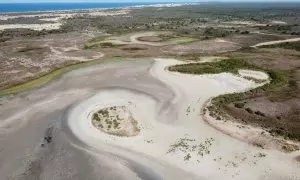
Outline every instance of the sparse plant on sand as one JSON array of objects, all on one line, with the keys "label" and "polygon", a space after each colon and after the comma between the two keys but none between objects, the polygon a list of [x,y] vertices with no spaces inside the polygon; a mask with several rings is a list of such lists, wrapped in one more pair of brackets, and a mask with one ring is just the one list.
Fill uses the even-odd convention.
[{"label": "sparse plant on sand", "polygon": [[113,106],[111,107],[102,109],[96,112],[92,115],[92,121],[93,125],[102,131],[109,134],[119,136],[132,136],[137,135],[140,131],[137,121],[131,116],[127,117],[128,116],[124,116],[124,114],[128,113],[128,109],[124,106]]}]

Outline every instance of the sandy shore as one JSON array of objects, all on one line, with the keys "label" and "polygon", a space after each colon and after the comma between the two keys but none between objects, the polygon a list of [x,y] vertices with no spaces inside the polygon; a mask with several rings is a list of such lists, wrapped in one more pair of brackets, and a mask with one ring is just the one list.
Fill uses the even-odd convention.
[{"label": "sandy shore", "polygon": [[[136,159],[132,154],[139,154],[150,159],[154,159],[164,165],[176,169],[180,169],[184,172],[188,172],[194,176],[191,180],[197,177],[201,179],[275,179],[296,179],[300,177],[298,170],[298,165],[292,160],[292,156],[275,150],[264,150],[228,136],[213,128],[203,121],[200,115],[200,111],[206,101],[212,97],[222,94],[233,92],[241,92],[259,86],[253,82],[227,73],[200,76],[179,74],[165,71],[166,67],[183,62],[170,59],[156,59],[155,63],[149,71],[151,75],[166,84],[173,92],[172,96],[163,95],[165,99],[157,99],[153,98],[152,94],[161,92],[150,92],[150,95],[143,92],[131,91],[127,89],[118,88],[113,90],[104,90],[73,108],[68,116],[68,124],[71,130],[80,140],[97,149],[100,149],[136,161],[144,166],[152,169],[156,169],[157,175],[163,179],[182,179],[182,176],[172,174],[142,159]],[[96,129],[91,122],[91,112],[96,109],[108,107],[111,106],[127,106],[133,114],[141,127],[141,131],[139,135],[134,137],[118,137],[106,134]],[[262,73],[246,71],[242,71],[242,73],[248,76],[252,75],[263,79],[266,75]],[[181,147],[180,142],[186,145]]]},{"label": "sandy shore", "polygon": [[0,24],[0,30],[22,28],[32,29],[33,30],[40,31],[44,29],[47,30],[59,29],[62,25],[64,22],[64,20],[71,18],[75,16],[81,16],[85,15],[94,16],[117,16],[129,14],[130,10],[125,8],[115,11],[110,11],[103,9],[88,10],[80,11],[76,10],[64,11],[43,12],[31,14],[30,12],[21,14],[19,15],[14,15],[14,13],[2,14],[0,14],[0,20],[6,21],[7,20],[15,19],[20,18],[36,18],[42,21],[49,21],[49,23],[33,24],[24,24],[20,23],[10,24]]},{"label": "sandy shore", "polygon": [[[104,179],[126,180],[139,179],[170,179],[229,180],[233,179],[240,180],[250,179],[261,180],[298,180],[300,176],[298,158],[299,152],[287,154],[275,149],[263,149],[225,134],[222,130],[237,130],[236,126],[221,126],[221,131],[207,123],[201,114],[201,110],[209,99],[224,93],[239,92],[256,87],[258,84],[238,76],[227,73],[198,76],[167,72],[165,67],[183,62],[172,59],[155,59],[136,59],[108,62],[73,71],[54,81],[45,86],[11,97],[2,98],[0,109],[0,152],[0,179],[20,179],[24,180],[41,179],[55,179],[74,180],[89,179],[93,180]],[[126,106],[130,111],[140,127],[140,131],[137,136],[129,137],[119,137],[107,134],[94,127],[91,120],[92,111],[111,106]],[[247,76],[258,73],[243,70]],[[52,142],[44,141],[50,134]],[[246,130],[242,136],[250,137]]]}]

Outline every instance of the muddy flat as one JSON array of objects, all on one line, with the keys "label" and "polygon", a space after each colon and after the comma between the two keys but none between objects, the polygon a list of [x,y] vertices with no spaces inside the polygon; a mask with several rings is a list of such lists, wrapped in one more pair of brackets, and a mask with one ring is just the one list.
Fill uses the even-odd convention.
[{"label": "muddy flat", "polygon": [[[289,160],[289,156],[284,153],[260,149],[226,135],[216,130],[205,122],[199,115],[201,106],[211,97],[229,92],[242,91],[256,86],[254,82],[229,74],[208,75],[204,76],[182,75],[166,71],[164,67],[183,62],[170,59],[152,59],[146,60],[134,59],[129,61],[105,63],[71,72],[42,88],[23,93],[4,103],[1,107],[1,156],[2,162],[1,173],[1,179],[33,179],[39,177],[43,179],[80,179],[84,177],[90,179],[108,178],[121,179],[220,179],[232,179],[232,173],[237,173],[236,179],[244,179],[248,177],[255,179],[261,176],[274,177],[283,176],[287,179],[292,179],[299,176],[296,164]],[[129,106],[141,130],[137,136],[129,137],[119,137],[104,133],[92,125],[89,113],[98,108],[112,106]],[[285,160],[284,165],[275,163],[278,159]],[[184,142],[185,146],[176,145]],[[106,171],[113,168],[115,171]],[[258,156],[263,153],[263,157]]]}]

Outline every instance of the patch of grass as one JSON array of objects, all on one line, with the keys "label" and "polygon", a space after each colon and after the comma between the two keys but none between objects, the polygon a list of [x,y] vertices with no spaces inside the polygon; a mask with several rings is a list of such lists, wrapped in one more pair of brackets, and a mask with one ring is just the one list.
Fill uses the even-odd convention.
[{"label": "patch of grass", "polygon": [[191,157],[190,153],[188,153],[184,158],[185,161],[188,161]]},{"label": "patch of grass", "polygon": [[129,51],[135,51],[142,50],[146,50],[147,48],[133,47],[128,47],[126,48],[122,48],[122,50]]},{"label": "patch of grass", "polygon": [[[247,92],[239,93],[233,93],[229,94],[221,95],[212,99],[212,105],[208,107],[211,116],[216,117],[220,116],[222,111],[219,110],[230,103],[241,101],[250,97],[257,92],[271,91],[275,88],[279,86],[285,86],[288,82],[286,74],[280,71],[264,69],[258,67],[250,64],[246,61],[242,59],[232,58],[216,62],[198,63],[185,64],[181,65],[177,65],[169,67],[169,71],[175,71],[183,73],[194,74],[215,74],[225,72],[229,72],[237,75],[239,69],[249,69],[262,71],[267,72],[271,80],[270,83]],[[250,113],[255,113],[250,109],[245,109]]]},{"label": "patch of grass", "polygon": [[160,34],[157,36],[163,40],[161,41],[167,41],[171,39],[177,38],[178,37],[174,34]]},{"label": "patch of grass", "polygon": [[298,151],[299,150],[299,146],[294,144],[290,144],[286,143],[286,144],[282,146],[282,150],[283,150],[288,153],[295,152],[293,151]]},{"label": "patch of grass", "polygon": [[[221,108],[230,103],[241,101],[250,97],[257,92],[266,92],[271,91],[279,86],[283,86],[287,84],[288,83],[286,74],[280,71],[270,70],[266,70],[260,69],[263,71],[267,72],[271,80],[270,83],[266,84],[262,86],[251,90],[246,92],[238,93],[233,93],[229,94],[221,95],[212,99],[212,104],[215,108],[214,110],[218,112],[220,112],[220,108]],[[250,113],[254,113],[252,110],[247,108],[246,111],[248,111]]]},{"label": "patch of grass", "polygon": [[68,71],[67,69],[58,69],[60,70],[56,70],[46,75],[34,80],[28,82],[23,84],[19,85],[6,89],[0,91],[0,97],[2,96],[14,94],[25,91],[26,90],[36,88],[41,86],[52,80],[57,78],[61,76],[63,72]]},{"label": "patch of grass", "polygon": [[221,28],[215,28],[209,27],[211,28],[206,28],[203,33],[204,39],[207,39],[219,37],[224,37],[230,34],[229,32]]},{"label": "patch of grass", "polygon": [[233,105],[237,108],[244,108],[245,104],[240,102],[236,103]]},{"label": "patch of grass", "polygon": [[262,149],[264,149],[264,144],[257,142],[253,142],[252,145],[258,147]]},{"label": "patch of grass", "polygon": [[298,51],[300,51],[300,41],[296,41],[298,42],[287,42],[278,44],[268,45],[260,46],[260,48],[279,48],[288,49],[292,49]]},{"label": "patch of grass", "polygon": [[255,70],[259,69],[258,67],[251,65],[244,60],[235,58],[231,58],[229,59],[228,59],[216,62],[198,63],[185,64],[181,65],[177,65],[169,67],[170,72],[171,71],[175,71],[183,73],[196,74],[216,74],[224,72],[230,72],[234,74],[237,74],[239,69],[251,69]]},{"label": "patch of grass", "polygon": [[189,37],[174,37],[176,38],[171,38],[166,41],[168,44],[181,44],[193,42],[198,40],[197,38]]},{"label": "patch of grass", "polygon": [[104,48],[111,48],[116,47],[123,46],[123,44],[115,44],[111,42],[101,42],[103,43],[99,43],[98,46]]},{"label": "patch of grass", "polygon": [[124,46],[124,44],[118,44],[110,42],[103,42],[99,41],[101,42],[90,43],[90,44],[85,43],[85,49],[98,48],[96,47],[107,48],[112,48],[117,47]]},{"label": "patch of grass", "polygon": [[107,36],[98,36],[96,37],[95,37],[86,41],[84,44],[84,48],[87,49],[92,48],[99,45],[99,44],[107,39]]},{"label": "patch of grass", "polygon": [[268,156],[266,154],[262,153],[259,153],[253,157],[257,157],[262,158]]}]

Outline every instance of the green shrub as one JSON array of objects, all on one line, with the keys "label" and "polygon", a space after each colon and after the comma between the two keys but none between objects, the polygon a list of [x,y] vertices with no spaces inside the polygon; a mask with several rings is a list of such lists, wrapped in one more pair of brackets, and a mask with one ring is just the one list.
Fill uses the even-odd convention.
[{"label": "green shrub", "polygon": [[244,108],[244,105],[246,104],[242,103],[238,102],[240,103],[236,103],[233,105],[237,108]]},{"label": "green shrub", "polygon": [[249,64],[249,63],[241,59],[231,58],[229,59],[224,60],[217,62],[197,63],[178,65],[177,65],[169,67],[170,72],[171,71],[175,71],[184,73],[197,74],[215,74],[225,72],[230,72],[236,74],[237,74],[239,69],[259,69],[259,68]]}]

